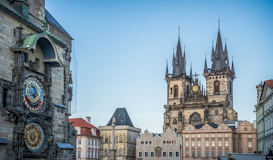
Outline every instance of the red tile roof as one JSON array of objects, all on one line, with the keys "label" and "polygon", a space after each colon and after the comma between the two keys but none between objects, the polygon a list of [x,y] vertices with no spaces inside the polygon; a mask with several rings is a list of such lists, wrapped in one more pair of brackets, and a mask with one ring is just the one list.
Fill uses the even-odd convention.
[{"label": "red tile roof", "polygon": [[273,88],[273,80],[271,79],[264,82],[268,84],[270,88]]},{"label": "red tile roof", "polygon": [[[77,136],[85,135],[92,136],[100,137],[100,134],[98,128],[94,126],[91,124],[87,123],[84,119],[80,118],[71,118],[70,120],[69,118],[69,123],[72,123],[72,125],[75,129],[76,126],[81,127],[81,134]],[[96,135],[93,135],[91,132],[91,128],[97,129],[96,130]]]}]

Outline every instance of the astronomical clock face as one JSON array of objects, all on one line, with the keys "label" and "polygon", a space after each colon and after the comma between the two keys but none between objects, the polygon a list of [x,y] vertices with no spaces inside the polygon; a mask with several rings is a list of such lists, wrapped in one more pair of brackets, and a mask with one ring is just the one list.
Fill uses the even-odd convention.
[{"label": "astronomical clock face", "polygon": [[193,90],[194,92],[198,91],[198,86],[193,86]]},{"label": "astronomical clock face", "polygon": [[25,126],[25,133],[24,135],[25,143],[28,149],[32,152],[33,152],[40,151],[38,150],[42,147],[44,140],[44,133],[42,128],[39,124],[35,123],[29,123],[29,124]]},{"label": "astronomical clock face", "polygon": [[30,111],[35,112],[39,112],[43,107],[44,106],[45,94],[43,86],[39,80],[37,78],[33,77],[30,77],[26,79],[23,84],[23,100],[25,105]]}]

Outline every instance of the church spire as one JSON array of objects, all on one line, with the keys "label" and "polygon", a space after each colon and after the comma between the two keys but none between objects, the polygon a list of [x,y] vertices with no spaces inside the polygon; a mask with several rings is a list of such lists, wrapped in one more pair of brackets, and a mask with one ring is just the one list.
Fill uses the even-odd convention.
[{"label": "church spire", "polygon": [[180,40],[180,27],[178,27],[178,41],[176,53],[175,58],[172,59],[174,59],[173,70],[173,76],[179,76],[183,73],[185,72],[185,67],[182,66],[184,66],[183,61],[182,52]]},{"label": "church spire", "polygon": [[166,69],[165,78],[168,79],[169,78],[168,67],[168,60],[166,60]]},{"label": "church spire", "polygon": [[208,72],[207,64],[206,57],[206,53],[205,55],[205,60],[204,69],[204,73]]},{"label": "church spire", "polygon": [[233,55],[232,57],[232,64],[231,71],[234,75],[235,73],[233,60]]},{"label": "church spire", "polygon": [[214,55],[212,57],[213,61],[212,68],[214,71],[220,71],[226,67],[225,58],[224,54],[223,49],[221,38],[220,29],[220,18],[218,21],[218,33],[217,37],[216,46],[214,53]]},{"label": "church spire", "polygon": [[184,46],[184,56],[183,54],[184,65],[186,65],[186,61],[185,48],[185,44]]}]

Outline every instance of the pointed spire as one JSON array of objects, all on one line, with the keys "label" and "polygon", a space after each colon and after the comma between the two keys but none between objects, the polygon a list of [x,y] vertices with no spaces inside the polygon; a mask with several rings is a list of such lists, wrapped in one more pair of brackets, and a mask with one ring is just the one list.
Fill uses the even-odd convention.
[{"label": "pointed spire", "polygon": [[232,63],[231,72],[234,73],[235,73],[233,60],[233,55],[232,58]]},{"label": "pointed spire", "polygon": [[220,32],[220,16],[217,17],[219,17],[218,20],[218,32]]},{"label": "pointed spire", "polygon": [[214,41],[212,39],[212,48],[211,57],[211,61],[215,60],[214,59],[214,47],[213,43]]},{"label": "pointed spire", "polygon": [[208,71],[207,67],[206,54],[205,52],[205,60],[204,69],[204,73]]},{"label": "pointed spire", "polygon": [[166,60],[166,70],[165,77],[166,79],[169,78],[168,67],[168,60]]},{"label": "pointed spire", "polygon": [[172,65],[174,68],[175,63],[175,59],[174,46],[173,47],[173,56]]}]

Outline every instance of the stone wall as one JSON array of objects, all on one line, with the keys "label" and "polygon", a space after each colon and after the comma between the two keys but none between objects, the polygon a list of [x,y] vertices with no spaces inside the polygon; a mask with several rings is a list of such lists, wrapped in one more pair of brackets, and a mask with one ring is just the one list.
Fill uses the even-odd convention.
[{"label": "stone wall", "polygon": [[42,21],[44,21],[45,13],[45,0],[28,0],[29,8],[29,13],[33,15],[35,17]]}]

